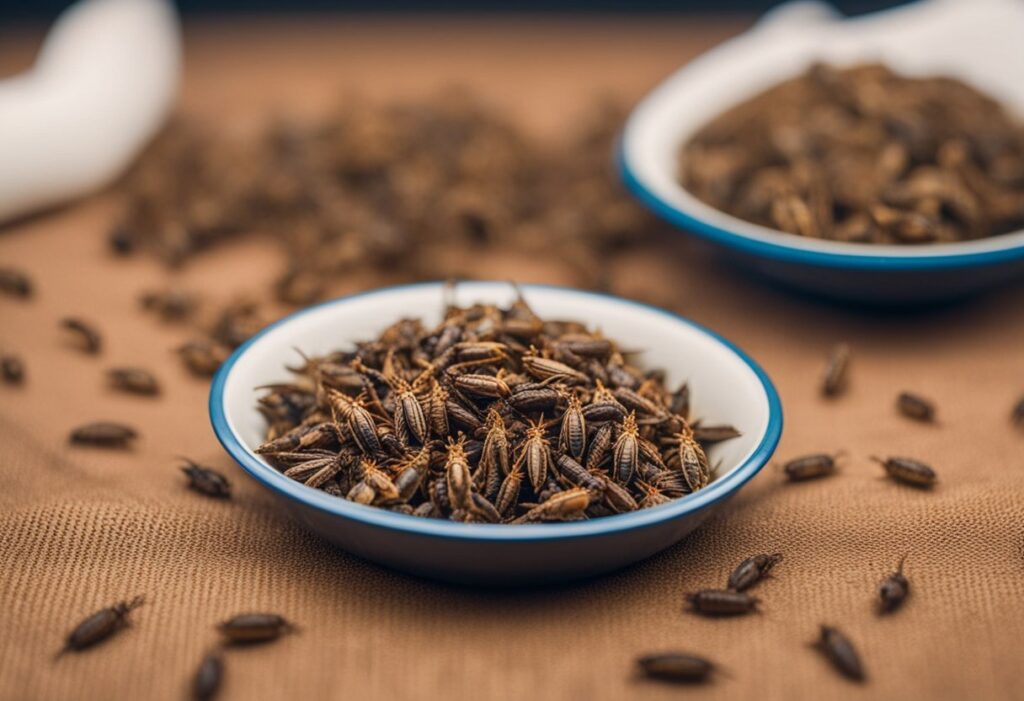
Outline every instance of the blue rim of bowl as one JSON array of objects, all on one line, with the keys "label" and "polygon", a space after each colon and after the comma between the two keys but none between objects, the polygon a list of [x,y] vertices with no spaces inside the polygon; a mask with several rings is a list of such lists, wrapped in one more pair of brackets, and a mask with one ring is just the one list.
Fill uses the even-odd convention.
[{"label": "blue rim of bowl", "polygon": [[[743,462],[702,490],[653,508],[580,522],[517,525],[469,524],[421,518],[354,503],[306,486],[283,475],[257,457],[234,434],[226,416],[224,404],[224,388],[233,366],[261,338],[275,329],[317,309],[345,303],[359,298],[390,293],[400,290],[441,286],[442,282],[433,281],[374,289],[320,303],[291,314],[266,327],[237,348],[218,370],[212,382],[209,398],[209,413],[214,432],[222,446],[243,469],[264,486],[281,496],[335,516],[411,534],[455,539],[512,542],[546,541],[593,537],[623,532],[690,515],[731,496],[760,471],[772,455],[780,439],[783,425],[783,413],[778,393],[765,371],[736,345],[717,334],[681,316],[657,307],[607,294],[554,285],[529,284],[520,286],[528,294],[531,289],[556,290],[638,307],[659,313],[674,322],[687,325],[712,338],[738,357],[758,378],[768,401],[768,422],[760,442]],[[469,288],[478,283],[491,284],[495,282],[478,281],[459,283]]]},{"label": "blue rim of bowl", "polygon": [[[615,147],[615,159],[620,176],[625,185],[643,205],[668,222],[716,244],[739,251],[750,256],[809,266],[893,273],[900,272],[946,270],[989,266],[1024,259],[1024,244],[1016,244],[1010,247],[994,250],[928,255],[885,256],[880,254],[870,255],[832,251],[821,251],[799,248],[780,243],[755,239],[741,233],[717,226],[667,201],[648,187],[630,162],[626,144],[628,134],[636,113],[635,109]],[[781,236],[795,236],[771,229],[765,229]],[[957,243],[946,243],[933,246],[954,247]],[[757,226],[743,221],[745,225]],[[868,247],[874,244],[859,244]]]}]

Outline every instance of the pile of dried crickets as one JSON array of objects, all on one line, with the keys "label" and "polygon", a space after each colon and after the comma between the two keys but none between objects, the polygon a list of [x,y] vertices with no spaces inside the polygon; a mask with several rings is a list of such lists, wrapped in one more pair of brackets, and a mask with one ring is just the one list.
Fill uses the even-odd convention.
[{"label": "pile of dried crickets", "polygon": [[700,200],[740,218],[797,235],[851,242],[913,244],[967,240],[1006,233],[1024,227],[1024,129],[998,102],[952,77],[912,78],[897,75],[883,65],[865,65],[844,69],[818,64],[801,76],[785,82],[725,112],[703,128],[680,150],[680,180]]},{"label": "pile of dried crickets", "polygon": [[209,248],[235,238],[262,236],[281,249],[285,264],[275,290],[280,301],[301,306],[322,297],[333,278],[355,270],[399,274],[403,280],[467,276],[471,270],[451,270],[450,252],[496,247],[561,256],[586,286],[600,286],[605,278],[611,249],[641,239],[652,230],[654,219],[629,198],[615,176],[609,154],[624,114],[621,106],[604,101],[586,111],[569,139],[555,143],[538,140],[465,92],[449,91],[430,99],[388,105],[352,98],[334,112],[309,123],[278,123],[251,138],[234,138],[200,123],[180,121],[166,130],[126,180],[127,210],[109,239],[115,251],[148,250],[170,264],[180,264]]},{"label": "pile of dried crickets", "polygon": [[306,360],[293,384],[272,385],[258,403],[269,424],[267,440],[257,451],[290,477],[339,497],[417,516],[486,523],[518,523],[571,520],[604,516],[654,506],[707,486],[713,475],[702,443],[738,436],[730,426],[691,427],[687,385],[669,392],[660,371],[643,372],[629,364],[618,345],[576,322],[543,320],[520,298],[507,309],[478,304],[464,308],[448,305],[440,325],[428,329],[419,320],[403,319],[384,330],[377,340],[355,344],[355,349]]}]

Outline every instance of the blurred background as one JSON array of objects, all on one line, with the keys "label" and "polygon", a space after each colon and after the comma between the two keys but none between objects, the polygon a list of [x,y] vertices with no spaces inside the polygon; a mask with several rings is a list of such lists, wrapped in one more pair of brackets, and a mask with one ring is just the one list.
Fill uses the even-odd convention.
[{"label": "blurred background", "polygon": [[[450,0],[446,2],[416,2],[412,0],[384,0],[380,1],[358,0],[180,0],[175,4],[185,14],[230,13],[256,11],[280,12],[287,11],[412,11],[416,12],[541,11],[641,13],[658,12],[717,12],[760,13],[780,3],[761,0],[644,0],[631,2],[627,0],[600,0],[586,2],[582,0],[563,0],[559,2],[492,0],[477,3],[470,0]],[[72,3],[61,0],[7,0],[0,3],[0,15],[6,19],[25,18],[48,18]],[[901,4],[879,0],[840,0],[832,4],[845,13],[850,14],[872,11]]]}]

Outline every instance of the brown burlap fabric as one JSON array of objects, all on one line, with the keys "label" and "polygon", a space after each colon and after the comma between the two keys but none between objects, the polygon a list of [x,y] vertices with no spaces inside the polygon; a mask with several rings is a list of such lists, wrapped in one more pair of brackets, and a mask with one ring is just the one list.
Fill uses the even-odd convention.
[{"label": "brown burlap fabric", "polygon": [[[525,592],[494,592],[441,585],[382,570],[331,548],[278,513],[268,497],[222,454],[207,424],[205,383],[187,375],[169,352],[186,334],[140,315],[134,299],[139,290],[166,282],[171,275],[150,260],[111,260],[102,239],[116,212],[114,199],[105,197],[9,228],[0,235],[0,261],[31,270],[40,288],[30,303],[0,299],[0,344],[26,356],[31,377],[22,389],[0,387],[0,697],[7,699],[181,698],[200,655],[215,641],[214,624],[233,612],[271,609],[297,622],[303,632],[270,646],[229,652],[224,699],[317,698],[573,699],[660,698],[1021,698],[1024,694],[1020,647],[1024,630],[1024,435],[1010,428],[1007,411],[1024,388],[1024,290],[1018,288],[948,307],[909,314],[851,311],[766,287],[686,246],[624,253],[615,270],[620,288],[662,301],[731,338],[757,358],[776,381],[786,409],[786,429],[778,456],[843,448],[850,453],[839,476],[815,483],[788,485],[767,468],[718,516],[680,545],[634,568],[593,581]],[[571,127],[566,119],[597,89],[637,97],[674,66],[728,33],[730,24],[692,22],[396,23],[366,21],[190,27],[184,108],[245,125],[279,111],[316,111],[333,100],[338,83],[386,96],[417,95],[448,82],[465,82],[544,131]],[[774,578],[758,589],[764,613],[735,620],[707,620],[683,613],[683,592],[721,584],[736,561],[761,550],[786,554]],[[179,274],[177,280],[216,296],[259,287],[279,265],[267,251],[248,245],[215,252]],[[729,672],[706,689],[679,689],[638,681],[630,668],[635,654],[665,648],[695,650],[720,662]],[[142,593],[149,598],[129,630],[97,649],[51,661],[69,625],[101,606]],[[841,626],[858,643],[870,677],[863,689],[839,679],[807,645],[823,621]],[[130,452],[71,449],[65,442],[70,427],[95,418],[129,421],[141,428],[142,441]],[[915,455],[936,465],[942,483],[929,494],[881,480],[870,453]],[[185,490],[173,456],[183,453],[221,468],[237,483],[234,501],[209,501]],[[822,356],[840,338],[852,342],[855,358],[849,395],[827,404],[815,394]],[[115,395],[104,387],[103,369],[121,363],[152,367],[168,388],[154,400]],[[904,553],[914,592],[904,611],[883,620],[872,613],[874,587]],[[97,320],[109,344],[102,357],[86,357],[66,347],[55,324],[68,313]],[[558,282],[572,279],[555,264],[495,255],[479,262],[489,276]],[[941,406],[939,426],[917,426],[894,415],[893,398],[904,387],[932,395]],[[33,45],[7,35],[0,40],[0,68],[8,72],[26,64]],[[349,291],[380,284],[380,280],[352,279]]]}]

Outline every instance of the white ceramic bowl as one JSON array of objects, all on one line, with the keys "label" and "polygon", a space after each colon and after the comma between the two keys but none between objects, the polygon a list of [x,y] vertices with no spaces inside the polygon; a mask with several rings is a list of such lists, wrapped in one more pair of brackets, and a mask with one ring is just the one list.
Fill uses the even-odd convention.
[{"label": "white ceramic bowl", "polygon": [[717,47],[674,73],[638,104],[628,121],[620,141],[619,162],[624,181],[640,200],[665,219],[705,239],[740,262],[768,276],[805,289],[847,299],[877,303],[910,303],[951,298],[1024,275],[1024,231],[967,242],[914,246],[845,243],[797,236],[741,220],[707,205],[685,190],[678,182],[678,152],[683,143],[721,112],[802,71],[817,60],[843,65],[881,61],[908,75],[951,75],[976,85],[1024,116],[1024,3],[1014,0],[927,0],[895,9],[846,20],[822,3],[802,1],[778,7],[748,32]]},{"label": "white ceramic bowl", "polygon": [[[328,302],[294,314],[265,329],[237,350],[218,372],[211,387],[210,412],[214,430],[228,453],[303,525],[354,554],[408,572],[449,581],[510,584],[526,584],[583,577],[615,569],[650,556],[688,534],[760,470],[772,454],[782,430],[782,413],[778,396],[768,377],[751,359],[727,341],[678,316],[656,308],[613,297],[565,288],[525,285],[526,301],[544,318],[578,319],[598,328],[627,347],[644,350],[639,361],[643,366],[665,368],[670,384],[690,381],[696,415],[711,423],[730,423],[742,431],[742,436],[711,448],[711,463],[721,462],[718,478],[705,489],[662,506],[631,513],[579,522],[527,525],[482,525],[418,518],[358,504],[319,491],[283,476],[252,450],[262,442],[266,423],[256,409],[257,386],[291,378],[284,365],[297,362],[296,348],[309,355],[323,354],[373,337],[399,317],[419,317],[429,324],[441,320],[444,284],[426,283],[378,290]],[[475,302],[510,303],[516,294],[507,283],[469,282],[457,286],[456,303],[467,305]]]}]

